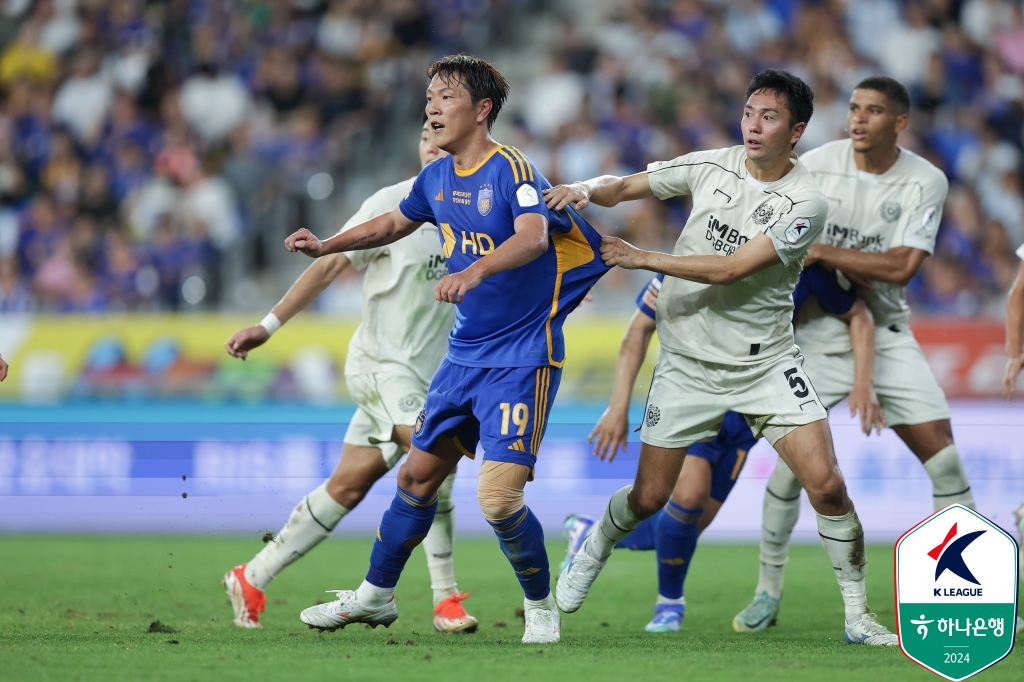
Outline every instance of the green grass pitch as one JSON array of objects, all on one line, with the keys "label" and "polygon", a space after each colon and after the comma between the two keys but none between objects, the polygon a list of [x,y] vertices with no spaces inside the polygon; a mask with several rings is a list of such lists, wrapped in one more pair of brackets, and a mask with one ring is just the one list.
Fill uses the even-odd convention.
[{"label": "green grass pitch", "polygon": [[[939,680],[905,658],[899,650],[849,646],[842,640],[842,604],[826,556],[815,546],[795,547],[787,573],[787,592],[778,626],[758,635],[738,635],[731,630],[731,616],[749,600],[756,576],[757,548],[708,544],[699,549],[687,586],[688,608],[683,632],[675,636],[642,634],[655,593],[655,568],[652,553],[617,551],[580,612],[563,616],[560,645],[521,646],[522,623],[514,611],[523,604],[518,584],[493,539],[463,539],[456,545],[456,569],[460,588],[473,594],[465,605],[481,620],[478,634],[445,637],[432,631],[429,581],[420,549],[413,557],[397,593],[401,618],[388,630],[352,626],[341,632],[320,634],[300,624],[298,611],[326,597],[325,588],[354,589],[364,574],[370,543],[365,539],[331,540],[288,569],[270,586],[263,630],[245,631],[232,627],[230,607],[218,581],[226,569],[251,557],[261,546],[258,538],[0,536],[0,680],[259,680],[468,680],[490,682],[501,680],[743,680],[751,682],[774,680]],[[868,584],[872,607],[887,626],[894,627],[891,547],[871,547]],[[1024,680],[1024,655],[1017,651],[977,679]],[[564,545],[553,541],[548,548],[554,567],[560,561]],[[155,620],[175,630],[172,634],[146,632]]]}]

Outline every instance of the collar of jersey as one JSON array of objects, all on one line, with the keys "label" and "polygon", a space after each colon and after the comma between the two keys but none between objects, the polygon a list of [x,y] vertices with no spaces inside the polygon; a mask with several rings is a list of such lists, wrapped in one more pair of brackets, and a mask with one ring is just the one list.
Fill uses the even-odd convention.
[{"label": "collar of jersey", "polygon": [[462,177],[467,177],[473,174],[489,161],[493,155],[497,153],[503,146],[499,145],[494,148],[475,166],[469,169],[461,170],[454,166],[454,159],[453,162],[453,169],[457,176]]}]

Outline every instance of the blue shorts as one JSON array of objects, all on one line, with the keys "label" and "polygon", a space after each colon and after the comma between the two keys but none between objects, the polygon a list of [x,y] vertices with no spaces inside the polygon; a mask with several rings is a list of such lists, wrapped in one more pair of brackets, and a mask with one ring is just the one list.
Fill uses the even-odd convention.
[{"label": "blue shorts", "polygon": [[724,503],[735,484],[744,465],[749,451],[757,441],[743,416],[734,412],[728,412],[725,416],[718,435],[709,442],[692,444],[687,451],[687,455],[692,455],[707,460],[713,467],[710,497],[720,502]]},{"label": "blue shorts", "polygon": [[560,380],[561,370],[553,367],[483,368],[462,366],[445,359],[436,372],[427,393],[425,404],[415,425],[412,445],[429,453],[440,435],[450,437],[465,455],[473,459],[478,443],[483,446],[485,460],[515,463],[534,467],[551,408]]}]

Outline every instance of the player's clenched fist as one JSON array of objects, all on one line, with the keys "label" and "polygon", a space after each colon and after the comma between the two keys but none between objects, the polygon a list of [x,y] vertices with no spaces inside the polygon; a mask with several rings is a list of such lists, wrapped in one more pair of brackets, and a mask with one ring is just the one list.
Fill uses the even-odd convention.
[{"label": "player's clenched fist", "polygon": [[571,185],[558,185],[548,189],[542,190],[547,207],[551,210],[560,210],[571,204],[576,211],[581,211],[589,205],[589,194],[585,186],[581,183],[575,183]]},{"label": "player's clenched fist", "polygon": [[439,302],[460,303],[467,292],[477,287],[480,282],[479,278],[468,275],[466,271],[456,273],[447,275],[442,278],[435,289],[435,300]]},{"label": "player's clenched fist", "polygon": [[299,251],[313,258],[319,257],[322,253],[322,242],[306,228],[302,228],[286,238],[285,243],[286,248],[291,252]]},{"label": "player's clenched fist", "polygon": [[600,248],[602,259],[606,265],[617,266],[627,269],[638,269],[644,266],[642,259],[645,252],[619,238],[603,236]]},{"label": "player's clenched fist", "polygon": [[269,334],[266,328],[261,325],[254,325],[243,329],[237,332],[229,338],[225,345],[227,351],[231,356],[245,360],[247,356],[248,351],[264,344],[269,338]]}]

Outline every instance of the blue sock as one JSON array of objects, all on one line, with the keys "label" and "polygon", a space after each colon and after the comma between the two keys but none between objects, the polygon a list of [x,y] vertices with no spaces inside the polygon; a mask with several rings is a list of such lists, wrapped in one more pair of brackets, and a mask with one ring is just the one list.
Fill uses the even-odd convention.
[{"label": "blue sock", "polygon": [[644,551],[645,550],[654,550],[656,547],[656,532],[658,520],[665,514],[664,510],[660,510],[658,513],[644,520],[628,535],[615,545],[615,549],[624,549]]},{"label": "blue sock", "polygon": [[370,558],[370,565],[366,577],[367,582],[380,588],[394,588],[413,549],[421,542],[430,529],[437,507],[437,493],[428,499],[418,497],[398,488],[391,505],[382,518],[374,543]]},{"label": "blue sock", "polygon": [[550,574],[542,527],[539,521],[527,506],[508,518],[497,522],[490,522],[498,539],[503,552],[510,562],[523,589],[527,599],[538,601],[546,598],[550,593]]},{"label": "blue sock", "polygon": [[704,509],[687,509],[676,504],[670,500],[660,515],[657,527],[656,547],[658,562],[659,595],[669,599],[680,599],[683,595],[684,582],[697,545],[699,520]]}]

